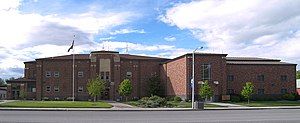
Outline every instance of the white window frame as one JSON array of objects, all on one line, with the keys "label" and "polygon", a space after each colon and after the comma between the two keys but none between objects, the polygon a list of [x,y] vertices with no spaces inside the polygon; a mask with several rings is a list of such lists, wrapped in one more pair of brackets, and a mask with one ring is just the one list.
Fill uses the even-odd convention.
[{"label": "white window frame", "polygon": [[[51,92],[51,86],[46,86],[46,92]],[[49,88],[49,89],[48,90],[48,88]]]},{"label": "white window frame", "polygon": [[84,90],[83,91],[83,86],[79,86],[78,88],[78,92],[83,92]]},{"label": "white window frame", "polygon": [[60,72],[58,71],[54,71],[54,77],[58,78],[60,76]]},{"label": "white window frame", "polygon": [[51,71],[46,71],[46,77],[49,78],[51,77]]},{"label": "white window frame", "polygon": [[83,71],[78,71],[78,77],[84,77],[84,75]]},{"label": "white window frame", "polygon": [[59,92],[60,90],[59,86],[54,86],[54,92]]}]

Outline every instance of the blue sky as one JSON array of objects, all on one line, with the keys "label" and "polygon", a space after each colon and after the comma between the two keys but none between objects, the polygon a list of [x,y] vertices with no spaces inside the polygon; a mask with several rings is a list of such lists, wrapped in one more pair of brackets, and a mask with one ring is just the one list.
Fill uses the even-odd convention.
[{"label": "blue sky", "polygon": [[258,0],[246,1],[224,0],[204,0],[200,1],[186,0],[128,0],[124,1],[118,0],[57,0],[53,1],[49,0],[8,0],[0,2],[0,31],[2,35],[0,38],[0,78],[18,77],[23,75],[24,61],[30,61],[37,58],[71,54],[65,51],[70,46],[74,33],[76,36],[75,41],[75,53],[88,53],[95,50],[111,50],[125,53],[128,46],[128,53],[133,54],[173,58],[192,51],[197,47],[203,46],[205,48],[198,52],[228,53],[231,56],[274,58],[293,63],[300,63],[300,22],[300,2],[293,0],[272,0],[268,1]]}]

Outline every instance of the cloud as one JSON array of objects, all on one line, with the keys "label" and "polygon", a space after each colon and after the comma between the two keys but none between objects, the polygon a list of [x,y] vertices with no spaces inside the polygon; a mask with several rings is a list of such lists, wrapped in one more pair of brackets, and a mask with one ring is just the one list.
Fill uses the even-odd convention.
[{"label": "cloud", "polygon": [[107,37],[99,38],[100,41],[109,40],[115,39],[115,37],[109,36],[111,37]]},{"label": "cloud", "polygon": [[52,56],[70,54],[66,52],[71,43],[74,33],[76,36],[75,40],[76,50],[77,53],[87,52],[94,48],[94,44],[98,44],[94,40],[94,36],[106,30],[109,30],[114,27],[126,24],[137,18],[137,15],[129,11],[108,11],[106,12],[98,9],[97,11],[91,10],[82,11],[78,13],[60,14],[61,13],[49,14],[42,14],[26,12],[23,12],[18,9],[22,7],[23,1],[19,0],[11,0],[7,1],[0,1],[0,33],[2,34],[0,38],[0,76],[5,78],[22,76],[23,73],[19,71],[24,68],[23,62],[33,60],[36,58],[47,57]]},{"label": "cloud", "polygon": [[143,30],[129,29],[119,29],[121,30],[116,30],[112,32],[110,32],[110,35],[124,34],[133,33],[138,33],[142,34],[147,33],[142,29]]},{"label": "cloud", "polygon": [[230,55],[241,56],[253,56],[279,58],[294,63],[300,63],[299,47],[300,41],[300,8],[299,10],[300,1],[288,0],[276,0],[266,1],[256,0],[246,1],[222,0],[216,1],[205,0],[201,1],[194,1],[186,3],[178,3],[166,10],[164,14],[160,16],[160,20],[172,26],[176,26],[180,29],[184,30],[185,29],[190,30],[196,38],[205,43],[209,49],[222,49]]},{"label": "cloud", "polygon": [[170,36],[168,36],[163,39],[170,42],[176,41],[176,37]]}]

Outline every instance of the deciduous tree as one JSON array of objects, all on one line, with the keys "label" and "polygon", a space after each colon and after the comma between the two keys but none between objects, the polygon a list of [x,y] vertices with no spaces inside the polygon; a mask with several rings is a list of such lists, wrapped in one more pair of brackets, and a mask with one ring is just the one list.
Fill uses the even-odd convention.
[{"label": "deciduous tree", "polygon": [[254,87],[252,83],[250,82],[246,82],[246,84],[244,86],[242,92],[241,90],[241,95],[245,97],[248,101],[248,105],[249,104],[251,95],[254,93]]},{"label": "deciduous tree", "polygon": [[205,81],[200,87],[199,89],[199,93],[200,97],[205,99],[206,100],[212,97],[213,95],[213,91],[210,86],[208,82],[209,81]]},{"label": "deciduous tree", "polygon": [[96,97],[101,94],[101,91],[102,93],[105,89],[105,85],[106,85],[104,80],[101,80],[100,77],[96,77],[98,78],[92,79],[89,83],[88,81],[87,88],[89,95],[93,97],[94,98],[94,102],[96,101]]},{"label": "deciduous tree", "polygon": [[120,83],[118,91],[120,95],[125,96],[127,102],[127,98],[132,92],[132,88],[131,81],[129,79],[125,79]]}]

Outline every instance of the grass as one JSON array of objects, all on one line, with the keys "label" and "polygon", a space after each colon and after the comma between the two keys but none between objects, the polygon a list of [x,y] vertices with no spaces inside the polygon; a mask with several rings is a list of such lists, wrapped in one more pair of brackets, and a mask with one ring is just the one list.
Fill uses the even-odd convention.
[{"label": "grass", "polygon": [[247,106],[254,107],[265,107],[272,106],[270,107],[275,106],[300,106],[300,102],[298,101],[251,101],[250,104],[247,104],[247,102],[243,102],[235,103],[236,104]]},{"label": "grass", "polygon": [[31,108],[110,108],[113,106],[105,102],[96,102],[78,101],[73,102],[69,101],[14,101],[16,102],[11,102],[0,104],[0,107],[14,107]]},{"label": "grass", "polygon": [[[168,101],[168,103],[172,103],[170,104],[174,105],[174,108],[191,108],[191,102],[180,102],[176,101],[178,102],[174,101]],[[129,102],[125,102],[125,103],[133,106],[137,106],[138,108],[138,101],[127,101]],[[203,106],[208,107],[221,107],[216,105],[211,104],[206,104]]]}]

